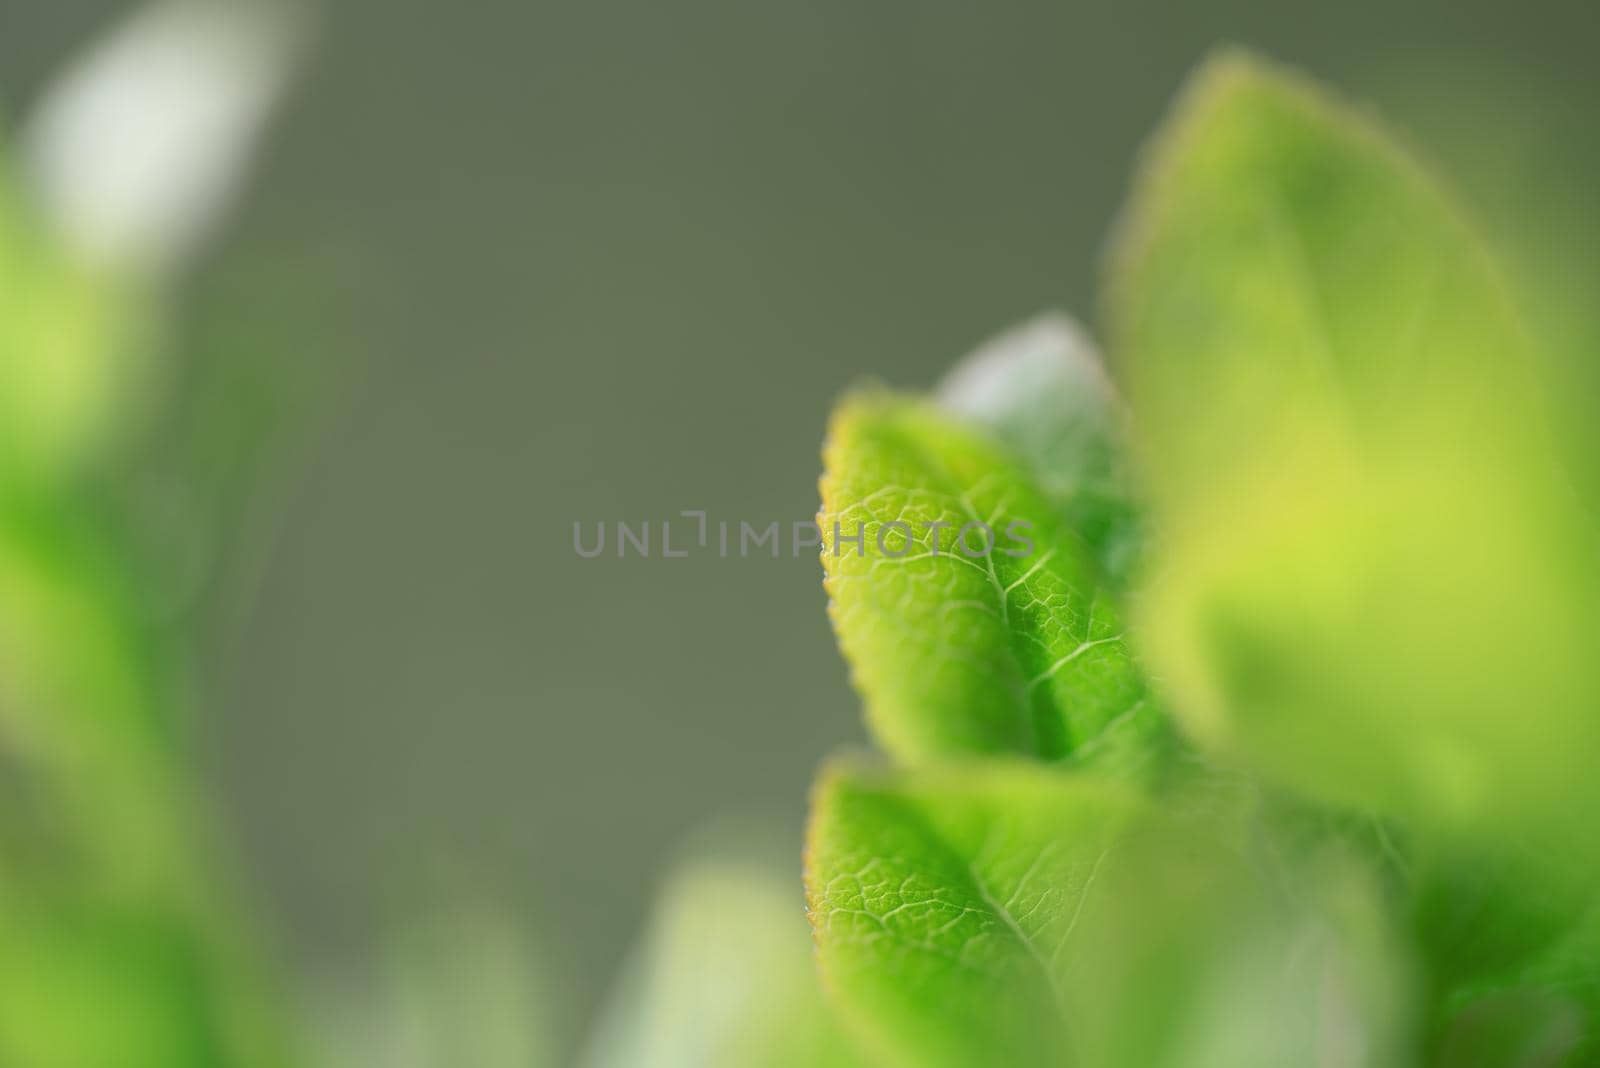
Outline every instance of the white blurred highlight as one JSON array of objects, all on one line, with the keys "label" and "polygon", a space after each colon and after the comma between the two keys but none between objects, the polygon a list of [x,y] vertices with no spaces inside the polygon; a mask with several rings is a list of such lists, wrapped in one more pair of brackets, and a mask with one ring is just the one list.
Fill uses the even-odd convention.
[{"label": "white blurred highlight", "polygon": [[70,65],[44,95],[22,134],[23,162],[37,198],[64,241],[89,262],[110,268],[162,273],[176,269],[195,252],[236,194],[268,117],[287,84],[302,40],[303,10],[274,3],[234,3],[217,0],[162,0],[132,15]]},{"label": "white blurred highlight", "polygon": [[1060,312],[1045,312],[987,341],[955,366],[937,388],[938,399],[946,409],[985,421],[1003,416],[1043,392],[1061,392],[1066,396],[1082,398],[1080,403],[1107,404],[1112,390],[1093,344],[1078,322]]}]

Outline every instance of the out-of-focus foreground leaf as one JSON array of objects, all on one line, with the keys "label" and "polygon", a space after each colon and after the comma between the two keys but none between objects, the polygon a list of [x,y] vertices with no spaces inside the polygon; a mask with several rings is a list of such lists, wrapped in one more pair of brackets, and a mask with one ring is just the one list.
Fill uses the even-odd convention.
[{"label": "out-of-focus foreground leaf", "polygon": [[1530,326],[1567,463],[1591,510],[1600,515],[1600,303],[1593,298],[1600,281],[1600,204],[1593,195],[1595,176],[1600,169],[1600,137],[1592,118],[1600,98],[1573,85],[1548,80],[1549,73],[1478,57],[1471,64],[1436,59],[1421,67],[1410,63],[1368,79],[1388,111],[1422,139],[1455,186],[1463,190],[1508,273],[1518,306]]},{"label": "out-of-focus foreground leaf", "polygon": [[1122,237],[1112,302],[1118,363],[1129,386],[1162,553],[1152,564],[1142,619],[1146,648],[1194,735],[1244,757],[1272,777],[1324,801],[1413,818],[1430,832],[1587,869],[1570,851],[1590,840],[1582,818],[1600,794],[1592,769],[1600,749],[1600,674],[1592,669],[1599,610],[1592,537],[1549,445],[1524,337],[1487,255],[1425,175],[1367,123],[1290,77],[1234,55],[1204,69],[1157,143]]},{"label": "out-of-focus foreground leaf", "polygon": [[879,392],[863,392],[844,399],[834,416],[825,450],[820,523],[830,616],[867,707],[868,722],[885,749],[906,761],[958,753],[1017,753],[1048,760],[1143,768],[1160,748],[1161,720],[1148,698],[1142,674],[1128,652],[1120,612],[1102,591],[1089,550],[1063,523],[1022,462],[974,429],[925,402]]},{"label": "out-of-focus foreground leaf", "polygon": [[1141,613],[1149,654],[1178,713],[1203,742],[1322,802],[1399,819],[1412,828],[1407,890],[1434,1003],[1434,1052],[1486,1045],[1498,1011],[1533,1023],[1506,1041],[1560,1044],[1592,981],[1557,990],[1533,977],[1588,907],[1598,852],[1585,815],[1598,800],[1591,768],[1600,750],[1600,674],[1593,670],[1598,601],[1593,530],[1558,458],[1527,338],[1485,251],[1429,179],[1370,124],[1292,77],[1235,55],[1206,67],[1158,142],[1124,231],[1112,300],[1119,365],[1130,387],[1159,543]]},{"label": "out-of-focus foreground leaf", "polygon": [[[1593,297],[1600,280],[1600,213],[1592,193],[1600,146],[1592,119],[1594,100],[1542,80],[1526,68],[1476,62],[1469,67],[1446,64],[1379,77],[1376,85],[1391,112],[1416,131],[1467,195],[1509,271],[1519,307],[1529,322],[1568,468],[1591,513],[1600,515],[1600,309]],[[1487,1063],[1485,1049],[1498,1042],[1545,1054],[1577,1041],[1570,1063],[1590,1063],[1600,1055],[1600,908],[1590,903],[1585,919],[1549,934],[1549,906],[1536,883],[1498,878],[1498,900],[1457,912],[1457,946],[1481,946],[1487,919],[1508,928],[1519,921],[1545,933],[1539,951],[1475,970],[1492,975],[1453,995],[1462,1023],[1447,1039],[1446,1060],[1469,1048]],[[1515,944],[1515,932],[1507,930],[1492,942]],[[1519,1062],[1507,1055],[1503,1063],[1541,1063],[1532,1053]],[[1460,876],[1483,878],[1481,864]]]}]

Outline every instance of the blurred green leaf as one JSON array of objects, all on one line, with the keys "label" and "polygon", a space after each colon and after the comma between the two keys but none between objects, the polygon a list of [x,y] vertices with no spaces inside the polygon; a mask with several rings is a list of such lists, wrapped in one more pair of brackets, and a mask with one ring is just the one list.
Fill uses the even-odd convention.
[{"label": "blurred green leaf", "polygon": [[448,889],[441,900],[407,908],[404,917],[388,925],[377,970],[358,974],[323,974],[305,1011],[318,1025],[318,1064],[326,1068],[456,1068],[545,1068],[554,1064],[564,1003],[557,975],[540,952],[521,914],[479,891],[463,887]]},{"label": "blurred green leaf", "polygon": [[480,1068],[533,1068],[552,1063],[552,986],[536,965],[524,931],[511,918],[487,907],[464,908],[406,930],[395,944],[392,965],[400,1009],[395,1018],[399,1043],[407,1052],[397,1063],[436,1068],[470,1064]]},{"label": "blurred green leaf", "polygon": [[1538,870],[1562,865],[1587,876],[1587,861],[1565,854],[1588,835],[1574,815],[1598,799],[1592,766],[1600,751],[1600,677],[1592,668],[1598,609],[1592,537],[1550,447],[1523,333],[1486,254],[1430,180],[1368,122],[1290,75],[1232,53],[1207,64],[1158,139],[1122,233],[1112,295],[1117,357],[1129,386],[1162,554],[1152,564],[1141,617],[1147,651],[1193,734],[1322,801],[1415,818],[1428,830],[1525,857]]},{"label": "blurred green leaf", "polygon": [[44,224],[0,157],[0,763],[6,802],[0,830],[0,1063],[65,1068],[284,1065],[294,1061],[275,998],[217,865],[179,714],[186,700],[179,644],[156,620],[124,516],[103,481],[155,407],[157,305],[142,280],[111,276],[74,258]]},{"label": "blurred green leaf", "polygon": [[587,1068],[861,1068],[874,1063],[859,1054],[823,1001],[805,925],[797,880],[763,858],[770,850],[741,835],[720,834],[702,845],[672,873],[659,899],[647,933],[610,1005],[582,1064]]},{"label": "blurred green leaf", "polygon": [[58,893],[29,905],[9,892],[0,901],[0,1047],[8,1063],[47,1066],[90,1066],[117,1065],[182,1068],[202,1068],[226,1062],[224,1037],[210,1025],[217,1021],[205,950],[196,941],[190,917],[105,902],[73,901]]},{"label": "blurred green leaf", "polygon": [[1021,753],[1044,759],[1143,767],[1160,748],[1163,722],[1147,698],[1145,682],[1127,650],[1121,616],[1100,590],[1088,549],[1060,521],[1029,473],[999,447],[928,403],[876,392],[847,397],[834,416],[825,450],[820,519],[830,614],[876,735],[891,753],[908,760],[962,752]]},{"label": "blurred green leaf", "polygon": [[1593,297],[1600,282],[1600,209],[1592,190],[1600,166],[1600,138],[1593,120],[1596,95],[1504,57],[1474,57],[1472,63],[1441,57],[1368,76],[1389,113],[1424,140],[1453,183],[1467,195],[1496,252],[1508,266],[1508,279],[1533,336],[1564,459],[1592,512],[1600,510],[1600,305]]},{"label": "blurred green leaf", "polygon": [[1114,1068],[1257,1068],[1307,1064],[1385,1068],[1414,1062],[1418,1042],[1416,975],[1385,888],[1366,857],[1339,835],[1304,832],[1269,803],[1248,793],[1226,800],[1204,792],[1169,796],[1163,809],[1126,833],[1078,919],[1078,935],[1068,979],[1083,1064]]}]

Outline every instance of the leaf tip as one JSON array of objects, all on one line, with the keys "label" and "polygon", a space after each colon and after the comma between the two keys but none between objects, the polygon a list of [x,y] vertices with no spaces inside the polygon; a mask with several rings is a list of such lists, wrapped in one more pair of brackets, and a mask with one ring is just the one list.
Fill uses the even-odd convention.
[{"label": "leaf tip", "polygon": [[[1198,152],[1230,119],[1274,107],[1313,121],[1334,121],[1346,127],[1356,125],[1314,80],[1296,68],[1270,60],[1238,44],[1216,46],[1186,77],[1162,121],[1137,154],[1129,197],[1112,225],[1104,256],[1104,318],[1116,343],[1124,327],[1128,283],[1164,216],[1160,207],[1171,199],[1170,194],[1179,177],[1180,163]],[[1113,354],[1123,346],[1113,343]]]}]

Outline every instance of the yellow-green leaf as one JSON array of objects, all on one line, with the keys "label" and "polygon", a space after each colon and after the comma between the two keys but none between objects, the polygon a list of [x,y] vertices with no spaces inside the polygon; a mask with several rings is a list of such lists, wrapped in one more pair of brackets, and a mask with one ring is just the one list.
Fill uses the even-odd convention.
[{"label": "yellow-green leaf", "polygon": [[1428,828],[1500,847],[1562,853],[1589,834],[1573,814],[1600,800],[1592,769],[1600,753],[1600,676],[1593,668],[1600,623],[1595,542],[1551,451],[1523,333],[1487,253],[1433,181],[1372,123],[1289,74],[1233,53],[1207,64],[1158,138],[1122,232],[1112,294],[1116,361],[1129,389],[1160,548],[1144,593],[1141,634],[1181,718],[1208,744],[1240,754],[1270,776],[1320,800],[1413,817]]}]

